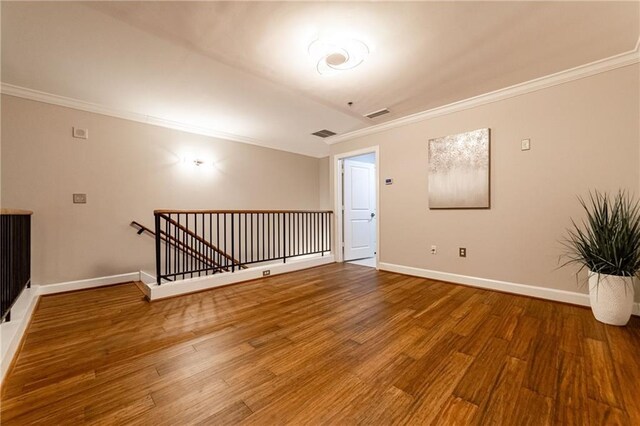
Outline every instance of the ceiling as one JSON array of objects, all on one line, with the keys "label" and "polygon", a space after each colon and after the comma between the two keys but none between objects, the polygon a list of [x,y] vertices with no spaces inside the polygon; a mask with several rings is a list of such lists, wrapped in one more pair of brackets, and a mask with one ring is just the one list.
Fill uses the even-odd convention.
[{"label": "ceiling", "polygon": [[[640,31],[640,2],[106,2],[40,3],[2,2],[2,82],[104,106],[218,132],[225,137],[316,157],[328,155],[328,148],[323,140],[309,134],[326,128],[341,134],[506,87],[635,49]],[[365,42],[372,52],[360,67],[331,76],[319,75],[307,52],[309,43],[319,35],[341,32]],[[392,113],[370,120],[362,115],[387,107]]]}]

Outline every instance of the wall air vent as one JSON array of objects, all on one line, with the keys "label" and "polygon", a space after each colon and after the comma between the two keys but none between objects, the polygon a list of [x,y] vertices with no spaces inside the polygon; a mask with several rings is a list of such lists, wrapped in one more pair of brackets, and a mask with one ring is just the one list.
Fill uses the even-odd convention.
[{"label": "wall air vent", "polygon": [[386,108],[383,109],[379,110],[365,115],[366,118],[372,119],[385,114],[391,112]]},{"label": "wall air vent", "polygon": [[336,133],[326,129],[325,129],[312,133],[312,135],[317,136],[322,138],[326,138],[330,136],[336,135]]}]

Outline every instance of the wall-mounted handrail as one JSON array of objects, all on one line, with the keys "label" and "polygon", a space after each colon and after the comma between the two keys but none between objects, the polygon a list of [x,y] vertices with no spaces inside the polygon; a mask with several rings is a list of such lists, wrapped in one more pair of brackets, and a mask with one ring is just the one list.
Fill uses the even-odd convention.
[{"label": "wall-mounted handrail", "polygon": [[[161,231],[161,238],[164,243],[174,246],[189,255],[206,264],[210,267],[216,267],[221,271],[228,272],[228,269],[223,267],[207,256],[195,250],[181,241],[179,241],[172,236],[168,235],[163,231]],[[136,221],[132,221],[131,226],[138,228],[138,234],[145,232],[149,234],[155,238],[155,232],[149,228]]]},{"label": "wall-mounted handrail", "polygon": [[[288,258],[307,255],[318,254],[322,256],[331,250],[332,210],[174,210],[160,209],[154,211],[156,246],[156,277],[159,285],[165,280],[171,281],[216,273],[222,270],[234,272],[238,269],[245,269],[249,265],[280,260],[286,263]],[[180,252],[178,241],[213,261],[214,265],[186,255],[184,251]],[[172,244],[161,245],[167,238]]]}]

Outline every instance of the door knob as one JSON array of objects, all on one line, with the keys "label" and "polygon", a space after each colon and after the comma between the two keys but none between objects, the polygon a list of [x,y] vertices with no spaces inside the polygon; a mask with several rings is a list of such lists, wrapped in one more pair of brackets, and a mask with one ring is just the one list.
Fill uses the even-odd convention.
[{"label": "door knob", "polygon": [[371,218],[374,218],[375,217],[375,213],[372,212],[371,214]]}]

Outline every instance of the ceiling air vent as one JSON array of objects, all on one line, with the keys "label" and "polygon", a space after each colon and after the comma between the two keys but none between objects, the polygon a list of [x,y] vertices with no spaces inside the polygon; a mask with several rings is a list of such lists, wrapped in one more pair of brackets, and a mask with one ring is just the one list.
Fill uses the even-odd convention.
[{"label": "ceiling air vent", "polygon": [[388,113],[391,112],[386,108],[379,110],[365,115],[366,118],[372,119]]},{"label": "ceiling air vent", "polygon": [[326,129],[325,129],[312,133],[312,135],[317,136],[322,138],[326,138],[330,136],[336,135],[336,133]]}]

